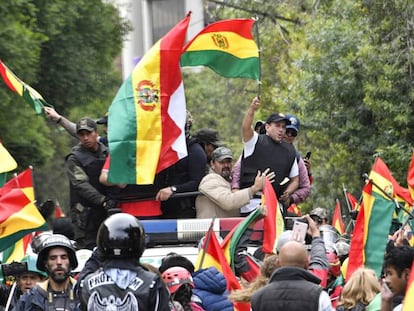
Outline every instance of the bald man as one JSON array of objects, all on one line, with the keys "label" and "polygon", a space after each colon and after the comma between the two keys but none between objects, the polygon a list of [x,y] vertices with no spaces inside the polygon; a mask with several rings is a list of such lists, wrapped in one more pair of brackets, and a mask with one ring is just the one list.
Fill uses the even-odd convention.
[{"label": "bald man", "polygon": [[296,241],[288,241],[280,250],[278,257],[278,264],[279,268],[273,273],[267,285],[255,293],[251,299],[251,307],[253,311],[280,311],[284,310],[307,311],[329,311],[333,310],[328,294],[319,285],[320,279],[315,276],[307,270],[309,263],[308,255],[304,245]]}]

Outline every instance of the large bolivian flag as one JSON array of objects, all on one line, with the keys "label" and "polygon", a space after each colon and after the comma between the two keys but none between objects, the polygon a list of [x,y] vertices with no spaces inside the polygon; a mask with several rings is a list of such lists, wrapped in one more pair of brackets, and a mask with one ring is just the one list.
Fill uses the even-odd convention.
[{"label": "large bolivian flag", "polygon": [[51,105],[47,103],[39,93],[31,87],[22,81],[0,60],[0,73],[4,81],[9,88],[13,91],[17,93],[24,98],[24,100],[30,104],[37,114],[41,114],[43,111],[43,106],[47,106],[51,107]]},{"label": "large bolivian flag", "polygon": [[394,201],[391,199],[394,195],[393,183],[390,177],[391,173],[383,161],[379,158],[377,158],[369,175],[370,179],[363,189],[363,205],[360,209],[356,221],[353,236],[351,241],[346,279],[348,279],[357,268],[361,266],[365,266],[374,270],[378,276],[380,276],[387,240],[390,229],[395,206]]},{"label": "large bolivian flag", "polygon": [[187,155],[184,129],[186,114],[186,108],[184,92],[179,62],[190,18],[188,15],[154,45],[143,57],[136,66],[130,76],[125,80],[109,108],[108,129],[109,148],[111,153],[108,180],[114,183],[135,184],[152,184],[156,173],[172,165]]},{"label": "large bolivian flag", "polygon": [[194,37],[184,48],[185,51],[181,57],[181,66],[207,66],[220,75],[230,78],[249,78],[258,80],[260,75],[259,51],[252,35],[252,28],[255,21],[252,19],[232,19],[215,22],[207,26]]},{"label": "large bolivian flag", "polygon": [[22,178],[16,177],[7,183],[0,190],[0,251],[2,251],[9,247],[29,233],[38,230],[44,230],[47,226],[44,218],[43,218],[35,204],[34,193],[32,179],[31,169],[28,169],[21,174],[23,174]]}]

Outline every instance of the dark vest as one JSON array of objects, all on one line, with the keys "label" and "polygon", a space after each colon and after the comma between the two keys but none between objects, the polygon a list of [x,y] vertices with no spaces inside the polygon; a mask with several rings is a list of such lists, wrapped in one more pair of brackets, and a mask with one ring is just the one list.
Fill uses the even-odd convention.
[{"label": "dark vest", "polygon": [[[89,178],[89,183],[102,194],[105,194],[107,189],[104,185],[99,182],[99,177],[104,163],[108,154],[108,149],[101,143],[98,151],[92,152],[84,148],[80,145],[75,146],[72,150],[71,155],[74,155],[77,159],[85,172]],[[85,206],[91,206],[91,202],[87,201],[77,194],[77,191],[70,184],[70,197],[72,206],[77,203],[80,203]]]},{"label": "dark vest", "polygon": [[166,303],[159,301],[158,292],[155,279],[157,277],[154,273],[146,271],[141,268],[137,268],[138,273],[134,280],[125,290],[120,288],[114,283],[110,277],[106,275],[102,269],[99,270],[87,276],[82,282],[80,293],[80,298],[83,308],[89,310],[106,310],[111,307],[117,310],[129,310],[152,311],[157,310],[157,303]]},{"label": "dark vest", "polygon": [[316,284],[321,281],[309,272],[303,269],[291,267],[284,267],[276,270],[269,281],[268,285],[252,296],[252,309],[255,311],[275,311],[284,310],[307,311],[318,311],[319,305],[319,297],[323,288]]},{"label": "dark vest", "polygon": [[296,159],[296,150],[291,144],[284,142],[276,142],[267,135],[261,133],[258,138],[253,154],[246,158],[242,158],[241,165],[241,172],[240,189],[252,186],[259,169],[262,173],[267,167],[276,174],[275,180],[272,184],[278,198],[281,196],[285,190],[288,184],[288,182],[282,186],[280,184],[286,177],[289,178],[289,174],[293,163]]}]

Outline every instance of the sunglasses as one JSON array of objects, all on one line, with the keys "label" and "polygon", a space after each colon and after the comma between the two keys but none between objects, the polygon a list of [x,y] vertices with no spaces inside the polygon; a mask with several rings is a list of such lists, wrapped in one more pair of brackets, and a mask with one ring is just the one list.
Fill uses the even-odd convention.
[{"label": "sunglasses", "polygon": [[292,129],[287,129],[286,131],[286,135],[289,136],[296,137],[298,135],[297,131],[296,131]]}]

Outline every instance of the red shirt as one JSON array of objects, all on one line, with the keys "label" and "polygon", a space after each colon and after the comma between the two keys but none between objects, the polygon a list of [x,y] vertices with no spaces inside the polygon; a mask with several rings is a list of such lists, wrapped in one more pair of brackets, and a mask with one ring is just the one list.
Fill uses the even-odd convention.
[{"label": "red shirt", "polygon": [[[161,201],[153,200],[147,200],[149,201],[129,202],[120,202],[119,207],[122,212],[130,214],[136,217],[153,217],[162,215],[161,206]],[[109,172],[110,166],[110,156],[108,156],[102,168],[101,172]]]}]

